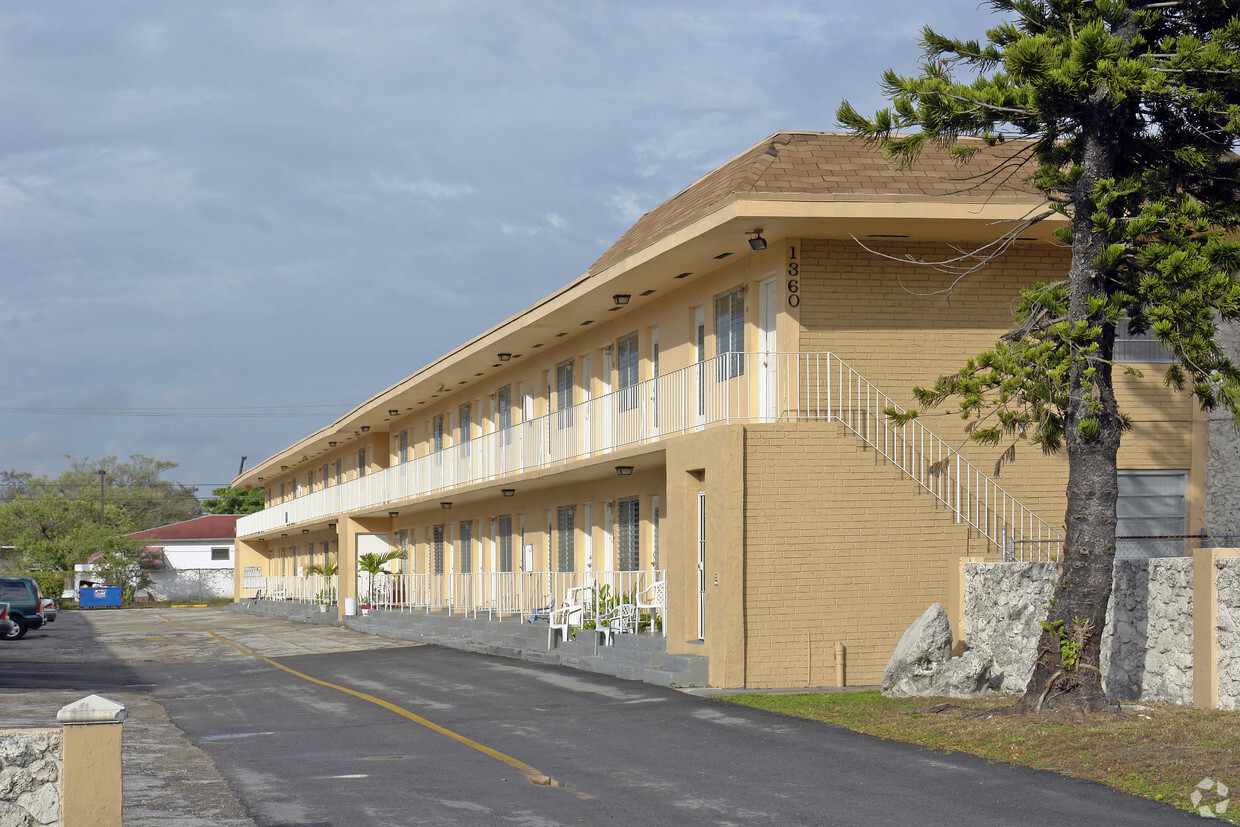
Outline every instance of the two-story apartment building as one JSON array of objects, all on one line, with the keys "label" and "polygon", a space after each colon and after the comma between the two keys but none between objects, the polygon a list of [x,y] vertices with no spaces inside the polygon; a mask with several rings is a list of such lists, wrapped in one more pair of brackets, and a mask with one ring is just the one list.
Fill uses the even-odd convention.
[{"label": "two-story apartment building", "polygon": [[[358,550],[406,549],[396,602],[416,607],[526,611],[588,578],[628,591],[665,579],[667,651],[709,656],[712,686],[827,686],[844,664],[851,684],[876,683],[900,633],[932,602],[953,606],[962,556],[1045,558],[1055,552],[1064,510],[1065,461],[1022,445],[996,476],[997,449],[969,445],[960,418],[936,411],[896,428],[883,410],[912,402],[911,388],[955,369],[1006,331],[1018,288],[1063,274],[1069,252],[1050,238],[1056,221],[1036,223],[976,271],[954,266],[1036,211],[1042,200],[1013,171],[1018,145],[989,149],[964,168],[934,151],[906,170],[845,135],[777,132],[640,218],[581,278],[472,339],[242,474],[233,484],[266,488],[268,508],[237,523],[238,597],[245,595],[242,571],[295,578],[309,564],[338,559],[340,603],[358,596]],[[1165,526],[1202,527],[1205,423],[1186,398],[1165,390],[1157,369],[1122,378],[1122,403],[1135,422],[1121,457],[1134,521],[1148,511]]]}]

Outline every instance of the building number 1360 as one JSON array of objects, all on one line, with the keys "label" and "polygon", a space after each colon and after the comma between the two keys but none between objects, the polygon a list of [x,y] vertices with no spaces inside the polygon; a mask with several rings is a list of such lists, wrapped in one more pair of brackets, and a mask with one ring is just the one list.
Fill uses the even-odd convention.
[{"label": "building number 1360", "polygon": [[796,248],[794,246],[789,248],[790,253],[787,265],[787,288],[788,294],[787,301],[789,306],[796,307],[800,305],[799,288],[799,263],[796,258]]}]

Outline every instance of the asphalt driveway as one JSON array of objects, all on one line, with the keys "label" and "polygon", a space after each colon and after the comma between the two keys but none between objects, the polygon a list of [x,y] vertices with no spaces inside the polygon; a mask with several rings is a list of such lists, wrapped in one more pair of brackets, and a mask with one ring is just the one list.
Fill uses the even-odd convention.
[{"label": "asphalt driveway", "polygon": [[[1,652],[0,704],[21,706],[14,654],[57,663],[51,673],[75,686],[68,701],[93,690],[133,705],[126,727],[126,823],[303,825],[514,824],[987,824],[1167,824],[1196,821],[1198,817],[1073,778],[993,764],[964,754],[944,754],[662,688],[564,669],[376,638],[341,628],[300,625],[215,608],[67,613],[26,651],[12,644]],[[174,809],[182,790],[191,804]]]}]

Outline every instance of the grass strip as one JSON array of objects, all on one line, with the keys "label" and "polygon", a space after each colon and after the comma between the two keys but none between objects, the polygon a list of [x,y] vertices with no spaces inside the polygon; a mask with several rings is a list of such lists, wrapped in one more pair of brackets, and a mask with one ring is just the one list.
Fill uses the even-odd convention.
[{"label": "grass strip", "polygon": [[[875,690],[858,692],[766,694],[759,693],[729,696],[726,700],[774,712],[827,722],[858,732],[941,750],[955,750],[1018,766],[1044,769],[1099,782],[1134,795],[1166,802],[1185,810],[1196,810],[1189,797],[1204,778],[1223,782],[1230,790],[1231,805],[1220,820],[1240,825],[1240,713],[1186,708],[1165,704],[1125,705],[1121,714],[1101,714],[1069,719],[1050,714],[1040,717],[999,714],[976,716],[1001,704],[1008,707],[1015,699],[886,698]],[[1201,803],[1214,803],[1219,799],[1209,796]]]}]

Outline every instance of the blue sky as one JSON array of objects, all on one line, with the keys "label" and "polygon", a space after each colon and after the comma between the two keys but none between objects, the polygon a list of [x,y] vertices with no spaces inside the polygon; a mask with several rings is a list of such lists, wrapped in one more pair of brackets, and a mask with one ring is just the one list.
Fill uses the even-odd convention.
[{"label": "blue sky", "polygon": [[973,2],[732,2],[728,0],[317,2],[6,0],[0,11],[0,227],[4,285],[0,293],[0,468],[55,475],[74,457],[143,454],[180,464],[168,477],[203,486],[229,483],[243,454],[258,462],[457,345],[577,277],[641,214],[777,129],[830,130],[841,98],[868,112],[882,104],[877,82],[884,68],[912,71],[923,23],[951,35],[979,36],[996,20]]}]

